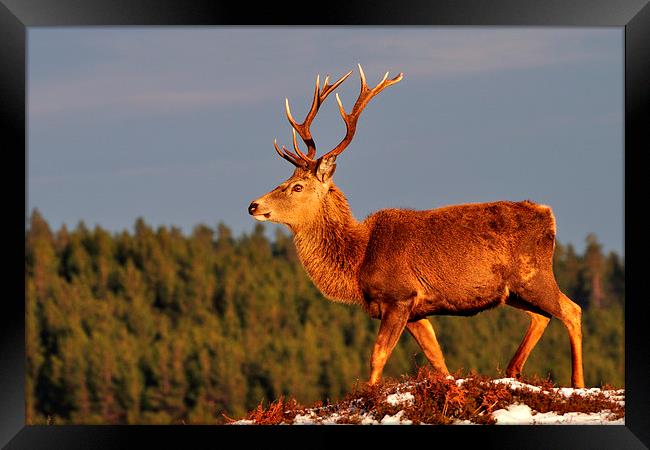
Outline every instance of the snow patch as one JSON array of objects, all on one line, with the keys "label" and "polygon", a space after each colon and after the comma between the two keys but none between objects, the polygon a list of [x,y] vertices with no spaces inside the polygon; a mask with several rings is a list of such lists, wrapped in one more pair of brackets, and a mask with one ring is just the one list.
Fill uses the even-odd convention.
[{"label": "snow patch", "polygon": [[229,423],[232,425],[255,425],[255,421],[246,419],[242,419],[234,422]]},{"label": "snow patch", "polygon": [[401,419],[405,411],[401,410],[394,415],[386,415],[379,423],[383,425],[398,425],[402,424],[407,425],[412,424],[412,421],[408,419]]},{"label": "snow patch", "polygon": [[400,392],[398,393],[387,395],[386,402],[393,406],[398,406],[396,405],[406,403],[408,404],[412,404],[415,398],[410,392]]},{"label": "snow patch", "polygon": [[528,405],[522,404],[512,404],[507,408],[494,411],[492,413],[497,425],[537,425],[535,424],[550,425],[554,424],[563,425],[568,425],[572,424],[577,425],[624,425],[624,419],[608,420],[609,411],[604,411],[600,413],[585,413],[571,412],[563,414],[559,414],[554,412],[540,413],[533,411]]}]

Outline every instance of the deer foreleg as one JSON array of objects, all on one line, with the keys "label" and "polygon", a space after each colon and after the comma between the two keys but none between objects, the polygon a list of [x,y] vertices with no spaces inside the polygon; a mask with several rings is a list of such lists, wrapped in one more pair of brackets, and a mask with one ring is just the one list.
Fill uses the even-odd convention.
[{"label": "deer foreleg", "polygon": [[381,377],[385,365],[407,323],[409,312],[407,308],[399,305],[384,305],[382,307],[382,314],[380,327],[371,358],[371,373],[369,383],[370,385],[377,383]]},{"label": "deer foreleg", "polygon": [[438,342],[433,328],[429,320],[425,318],[414,322],[407,323],[406,327],[421,347],[427,359],[435,370],[447,375],[449,372],[446,366],[442,352]]}]

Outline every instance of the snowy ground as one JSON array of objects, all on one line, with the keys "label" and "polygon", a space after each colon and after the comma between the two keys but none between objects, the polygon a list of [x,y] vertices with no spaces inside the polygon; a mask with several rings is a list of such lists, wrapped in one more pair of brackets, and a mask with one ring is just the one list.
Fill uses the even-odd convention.
[{"label": "snowy ground", "polygon": [[[570,412],[562,415],[551,412],[545,413],[539,413],[530,409],[528,405],[512,404],[506,409],[497,410],[492,413],[498,424],[508,425],[517,424],[531,425],[532,424],[567,424],[586,425],[590,424],[603,425],[624,425],[624,418],[616,420],[607,420],[608,411],[604,411],[600,413],[587,413]],[[584,388],[580,389],[566,388],[556,388],[560,393],[568,397],[575,393],[585,396],[595,395],[602,390],[598,388]],[[496,383],[505,383],[510,385],[511,389],[520,389],[526,387],[535,391],[541,391],[541,388],[535,386],[527,385],[511,378],[492,380]],[[619,404],[624,405],[624,389],[614,391],[602,391],[606,396],[619,402]]]},{"label": "snowy ground", "polygon": [[[492,413],[497,425],[531,425],[535,424],[582,425],[624,425],[624,418],[613,420],[607,419],[611,412],[607,410],[597,413],[590,413],[568,412],[564,414],[552,412],[541,413],[533,410],[526,404],[513,403],[506,408],[493,411]],[[337,424],[345,417],[355,416],[360,420],[360,424],[380,425],[408,425],[412,422],[403,416],[404,412],[402,409],[393,415],[387,415],[378,420],[374,416],[372,411],[367,412],[355,408],[353,400],[346,408],[327,414],[323,414],[323,409],[328,407],[307,409],[296,415],[291,424],[298,425],[312,425],[317,424],[330,425]],[[400,385],[386,396],[386,402],[392,405],[410,405],[415,397],[408,391],[412,386],[407,383]],[[508,385],[512,390],[529,389],[539,392],[548,393],[539,387],[526,384],[511,378],[492,379],[492,383],[502,383]],[[563,388],[552,389],[567,397],[576,394],[584,396],[594,396],[602,391],[598,388],[585,388],[581,389]],[[624,407],[624,389],[601,392]],[[240,420],[232,423],[234,425],[249,425],[256,423],[251,420]],[[468,420],[462,421],[458,420],[453,424],[464,425],[474,425]],[[465,381],[459,378],[455,383],[460,386]]]}]

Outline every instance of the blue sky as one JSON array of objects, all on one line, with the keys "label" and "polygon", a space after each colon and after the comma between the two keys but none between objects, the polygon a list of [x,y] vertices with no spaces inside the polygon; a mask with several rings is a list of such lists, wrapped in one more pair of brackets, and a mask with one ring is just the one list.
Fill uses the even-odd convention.
[{"label": "blue sky", "polygon": [[[369,84],[378,82],[385,72],[404,73],[403,81],[378,95],[363,112],[354,141],[337,160],[336,184],[344,191],[358,220],[384,207],[432,208],[456,203],[529,199],[550,205],[556,213],[559,241],[583,249],[586,234],[595,232],[605,249],[623,254],[623,35],[623,28],[337,27],[100,27],[94,28],[28,28],[28,209],[38,208],[53,227],[74,227],[79,220],[115,231],[131,228],[139,215],[152,225],[175,225],[189,233],[199,222],[213,226],[223,220],[237,235],[255,226],[245,210],[249,203],[290,176],[293,167],[274,153],[272,141],[290,145],[290,127],[284,115],[284,98],[289,97],[294,115],[301,120],[309,106],[316,74],[337,77],[355,68],[355,73],[337,90],[348,111],[358,95],[357,62],[363,65]],[[330,150],[346,132],[332,97],[322,108],[312,128],[320,152]]]}]

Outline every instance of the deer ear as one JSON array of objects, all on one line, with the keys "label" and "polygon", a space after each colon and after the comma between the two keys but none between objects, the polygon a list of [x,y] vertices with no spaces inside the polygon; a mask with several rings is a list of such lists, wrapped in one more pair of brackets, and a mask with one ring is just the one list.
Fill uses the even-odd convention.
[{"label": "deer ear", "polygon": [[333,156],[326,159],[319,159],[316,168],[316,176],[320,181],[324,183],[331,179],[335,171],[336,167],[335,160],[337,156]]}]

